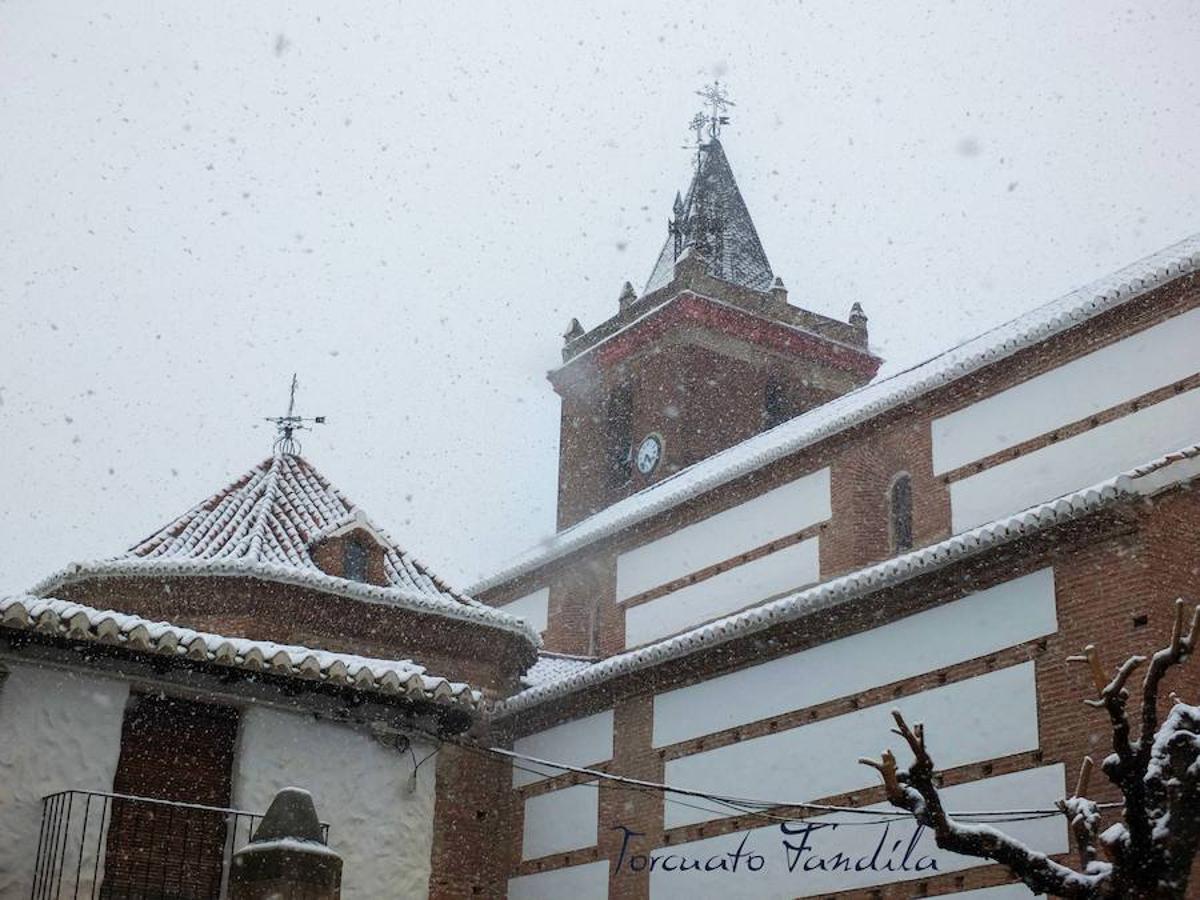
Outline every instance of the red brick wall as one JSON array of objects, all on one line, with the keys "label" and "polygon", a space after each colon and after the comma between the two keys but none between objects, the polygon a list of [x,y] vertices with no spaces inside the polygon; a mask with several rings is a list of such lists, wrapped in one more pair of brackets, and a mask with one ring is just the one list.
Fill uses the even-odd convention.
[{"label": "red brick wall", "polygon": [[[1081,702],[1093,692],[1086,672],[1064,661],[1090,641],[1097,643],[1108,666],[1163,645],[1169,632],[1172,600],[1181,595],[1200,600],[1200,562],[1194,551],[1200,537],[1200,501],[1194,491],[1180,490],[1117,510],[1092,515],[1084,522],[882,592],[855,604],[605,683],[599,687],[526,712],[505,723],[519,736],[604,708],[615,708],[617,757],[606,769],[660,781],[664,759],[689,748],[651,748],[651,695],[863,629],[1052,563],[1055,567],[1060,629],[1055,635],[902,682],[698,740],[704,742],[740,740],[1031,659],[1036,662],[1041,748],[1035,752],[946,772],[947,785],[1060,761],[1072,784],[1083,754],[1104,754],[1111,734],[1103,716]],[[950,534],[949,482],[979,469],[933,476],[930,421],[1199,304],[1197,281],[1188,276],[909,404],[805,449],[485,594],[486,601],[502,603],[547,583],[552,588],[547,647],[574,652],[617,653],[623,646],[623,606],[614,602],[615,560],[618,554],[825,466],[831,466],[832,520],[819,530],[823,579],[890,556],[886,489],[899,471],[913,478],[915,544],[922,547]],[[599,846],[550,859],[519,863],[520,801],[510,807],[514,875],[602,857],[614,860],[620,836],[608,830],[617,821],[646,832],[641,850],[751,826],[749,819],[662,831],[662,799],[602,787]],[[1001,883],[1009,879],[997,866],[845,895],[859,897],[904,897],[941,894]],[[991,466],[1134,410],[1129,404],[979,463]],[[1194,698],[1200,683],[1200,660],[1172,674],[1167,686]],[[645,897],[647,878],[626,874],[613,883],[612,896]],[[824,800],[838,805],[879,802],[880,789]],[[1138,402],[1156,402],[1177,391],[1194,389],[1193,379]],[[1100,777],[1095,778],[1097,799],[1115,799]],[[548,788],[544,783],[512,792],[517,799]]]},{"label": "red brick wall", "polygon": [[[1081,702],[1094,693],[1086,671],[1065,661],[1088,643],[1096,642],[1110,667],[1132,654],[1153,651],[1168,641],[1173,598],[1180,594],[1200,595],[1200,577],[1193,549],[1200,525],[1200,498],[1192,491],[1176,491],[1139,507],[1100,513],[1050,534],[951,568],[764,633],[632,675],[521,714],[505,723],[517,736],[612,706],[615,710],[615,757],[604,769],[652,781],[662,781],[666,759],[787,729],[1031,660],[1036,664],[1040,750],[944,771],[946,786],[1061,761],[1067,769],[1066,794],[1085,754],[1104,756],[1111,736],[1105,715]],[[652,697],[656,693],[843,636],[1049,565],[1054,565],[1060,629],[1056,634],[894,683],[668,747],[652,748]],[[615,860],[621,843],[616,823],[646,834],[630,846],[642,852],[763,824],[747,816],[663,831],[661,796],[602,786],[597,847],[519,863],[520,805],[525,796],[581,780],[570,775],[516,790],[509,826],[513,839],[513,874],[527,874],[600,858]],[[844,896],[896,898],[940,894],[1003,883],[1009,879],[999,867],[990,866],[899,885],[845,892]],[[623,872],[609,881],[611,897],[648,897],[648,875]],[[1199,659],[1172,674],[1164,688],[1194,693],[1200,685]],[[864,805],[883,801],[881,788],[811,800],[838,805]],[[1094,793],[1101,800],[1117,799],[1098,776]],[[889,734],[879,735],[881,750],[893,739]],[[776,814],[797,814],[781,807]]]}]

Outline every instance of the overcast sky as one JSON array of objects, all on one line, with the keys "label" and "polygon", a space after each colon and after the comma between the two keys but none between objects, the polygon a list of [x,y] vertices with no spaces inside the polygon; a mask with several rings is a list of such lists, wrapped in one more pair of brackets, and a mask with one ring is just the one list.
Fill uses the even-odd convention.
[{"label": "overcast sky", "polygon": [[737,104],[723,141],[773,267],[798,305],[841,318],[860,300],[889,373],[1199,230],[1200,12],[1194,2],[946,3],[583,3],[191,2],[123,0],[0,0],[0,594],[23,589],[66,562],[114,554],[218,489],[269,454],[273,434],[261,417],[283,412],[291,372],[300,372],[302,412],[329,417],[329,424],[304,439],[304,454],[409,549],[455,583],[466,584],[553,531],[559,403],[546,381],[571,315],[590,327],[613,313],[623,280],[643,286],[663,239],[671,198],[688,181],[687,123],[699,104],[692,91],[718,75]]}]

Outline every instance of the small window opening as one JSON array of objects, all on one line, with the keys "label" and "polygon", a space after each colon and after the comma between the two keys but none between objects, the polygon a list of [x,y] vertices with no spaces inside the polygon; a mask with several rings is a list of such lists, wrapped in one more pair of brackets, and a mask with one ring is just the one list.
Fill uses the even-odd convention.
[{"label": "small window opening", "polygon": [[778,379],[772,377],[767,380],[764,391],[764,405],[763,416],[764,428],[769,429],[774,427],[791,418],[791,409],[785,385]]},{"label": "small window opening", "polygon": [[367,581],[369,555],[366,547],[360,540],[351,538],[345,541],[343,545],[343,577],[349,580],[363,582]]},{"label": "small window opening", "polygon": [[907,473],[898,475],[893,481],[889,493],[889,516],[891,540],[894,551],[898,553],[909,551],[913,546],[912,495],[911,478]]},{"label": "small window opening", "polygon": [[622,485],[629,481],[632,475],[633,405],[633,394],[631,386],[622,386],[615,389],[609,397],[606,413],[605,442],[606,461],[610,486]]}]

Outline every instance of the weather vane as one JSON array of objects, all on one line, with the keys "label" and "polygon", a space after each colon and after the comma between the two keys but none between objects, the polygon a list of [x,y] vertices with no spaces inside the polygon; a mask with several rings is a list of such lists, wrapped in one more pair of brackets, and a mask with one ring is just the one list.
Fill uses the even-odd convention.
[{"label": "weather vane", "polygon": [[277,453],[289,455],[299,455],[301,448],[299,443],[294,436],[296,431],[310,430],[311,426],[304,423],[324,424],[327,419],[323,416],[305,418],[294,414],[296,393],[298,386],[298,378],[294,372],[291,382],[289,404],[286,415],[279,417],[268,417],[264,420],[274,423],[277,429],[277,436],[273,446]]},{"label": "weather vane", "polygon": [[721,126],[728,124],[730,120],[726,113],[729,108],[735,106],[721,87],[718,80],[714,80],[710,85],[706,85],[703,90],[694,92],[706,101],[712,111],[708,115],[698,114],[693,119],[689,127],[696,129],[698,142],[700,138],[700,130],[706,122],[709,129],[710,138],[714,139],[718,137]]}]

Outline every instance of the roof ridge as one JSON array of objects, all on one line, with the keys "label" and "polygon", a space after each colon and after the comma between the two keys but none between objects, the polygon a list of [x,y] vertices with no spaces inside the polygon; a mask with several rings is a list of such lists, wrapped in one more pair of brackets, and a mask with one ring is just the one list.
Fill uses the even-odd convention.
[{"label": "roof ridge", "polygon": [[263,533],[266,529],[268,520],[272,517],[277,494],[280,487],[280,467],[286,455],[278,452],[273,457],[265,477],[263,489],[255,505],[259,507],[257,515],[248,529],[245,538],[240,543],[245,545],[247,555],[257,561],[263,561]]}]

